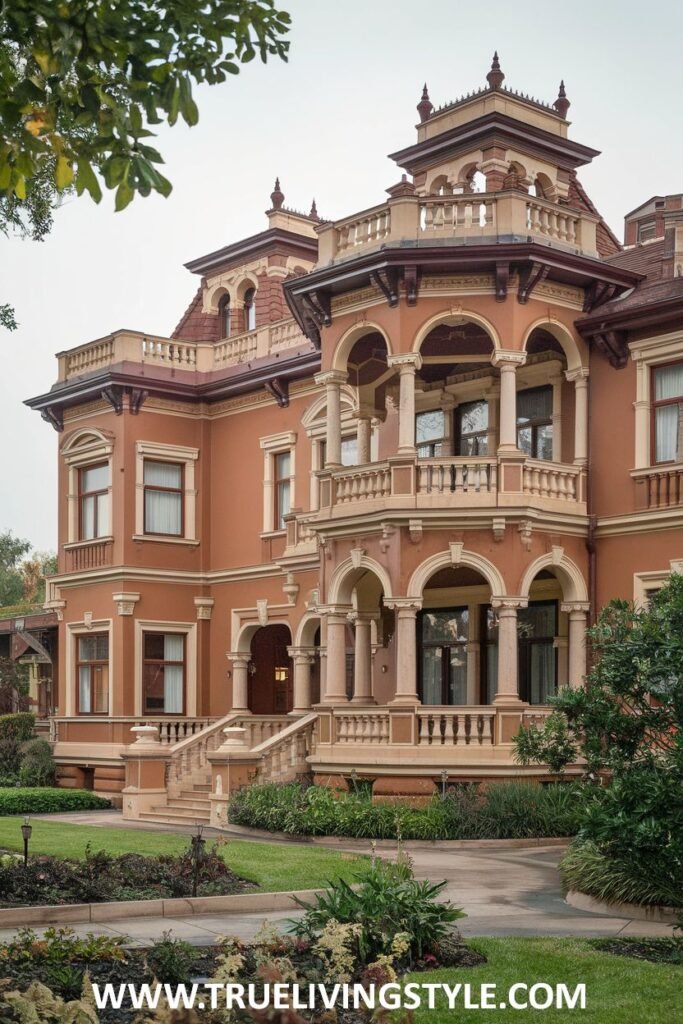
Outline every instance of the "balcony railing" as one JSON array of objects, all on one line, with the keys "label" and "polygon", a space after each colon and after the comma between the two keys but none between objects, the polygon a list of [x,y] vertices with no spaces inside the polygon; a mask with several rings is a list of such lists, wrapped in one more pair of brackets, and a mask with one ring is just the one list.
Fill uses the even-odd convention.
[{"label": "balcony railing", "polygon": [[636,489],[636,504],[638,508],[654,509],[671,508],[683,505],[683,465],[672,465],[674,466],[654,467],[649,469],[634,471],[633,475]]},{"label": "balcony railing", "polygon": [[[508,457],[490,458],[443,457],[434,459],[420,459],[402,456],[392,457],[382,463],[319,472],[319,512],[305,514],[307,529],[318,519],[363,514],[380,509],[485,508],[528,506],[585,515],[585,470],[582,466],[526,459],[519,454]],[[293,531],[290,543],[296,542]]]},{"label": "balcony railing", "polygon": [[284,319],[217,342],[198,342],[147,335],[136,332],[120,331],[110,336],[58,354],[59,367],[58,380],[63,382],[128,362],[185,371],[192,373],[217,371],[254,359],[296,348],[308,344],[294,319]]},{"label": "balcony railing", "polygon": [[368,249],[412,240],[424,244],[432,240],[452,240],[455,244],[478,239],[494,241],[498,238],[530,238],[596,256],[596,216],[585,211],[579,211],[514,190],[498,192],[436,196],[405,196],[325,226],[319,230],[319,265],[323,266],[333,260],[348,257]]}]

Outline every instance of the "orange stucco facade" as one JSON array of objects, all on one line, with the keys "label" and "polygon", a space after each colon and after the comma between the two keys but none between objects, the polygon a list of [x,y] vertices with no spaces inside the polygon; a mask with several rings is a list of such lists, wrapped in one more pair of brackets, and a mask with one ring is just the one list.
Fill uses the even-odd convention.
[{"label": "orange stucco facade", "polygon": [[[581,686],[587,669],[584,630],[602,604],[617,596],[642,602],[682,560],[683,475],[676,440],[653,388],[658,369],[683,362],[683,292],[675,266],[683,241],[675,197],[650,201],[626,219],[631,244],[622,248],[582,189],[576,171],[598,154],[569,139],[566,96],[547,106],[509,92],[494,66],[485,89],[438,111],[422,96],[417,144],[393,155],[405,175],[382,205],[334,223],[288,210],[277,182],[265,231],[187,264],[201,284],[171,339],[121,332],[59,355],[59,380],[51,391],[30,401],[59,432],[59,573],[49,581],[47,606],[59,614],[59,691],[53,695],[54,738],[63,784],[87,784],[120,797],[128,816],[220,818],[227,762],[240,782],[310,773],[327,784],[362,772],[382,793],[424,791],[439,777],[482,779],[519,775],[510,741],[520,725],[544,718],[548,697],[561,686]],[[640,245],[632,225],[657,226]]]}]

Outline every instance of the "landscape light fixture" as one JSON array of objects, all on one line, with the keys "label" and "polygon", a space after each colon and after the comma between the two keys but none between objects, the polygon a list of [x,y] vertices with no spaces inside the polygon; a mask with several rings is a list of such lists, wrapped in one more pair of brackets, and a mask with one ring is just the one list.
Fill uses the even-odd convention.
[{"label": "landscape light fixture", "polygon": [[449,773],[447,769],[443,769],[440,774],[441,782],[441,794],[443,800],[446,796],[446,791],[449,777]]},{"label": "landscape light fixture", "polygon": [[32,832],[32,828],[29,817],[26,817],[23,824],[21,826],[21,831],[23,839],[24,849],[24,867],[27,867],[28,863],[28,847]]},{"label": "landscape light fixture", "polygon": [[205,841],[202,836],[203,830],[203,826],[197,823],[197,830],[191,839],[191,853],[193,865],[192,892],[193,897],[197,896],[200,868]]}]

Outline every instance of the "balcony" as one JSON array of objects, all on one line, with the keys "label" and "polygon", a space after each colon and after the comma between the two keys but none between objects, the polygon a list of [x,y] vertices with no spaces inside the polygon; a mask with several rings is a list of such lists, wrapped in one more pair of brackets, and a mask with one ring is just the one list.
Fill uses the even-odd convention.
[{"label": "balcony", "polygon": [[664,465],[641,470],[636,470],[632,472],[635,488],[635,504],[637,509],[645,509],[654,510],[658,509],[679,508],[683,503],[683,465]]},{"label": "balcony", "polygon": [[[586,515],[586,472],[582,466],[531,459],[521,454],[486,458],[447,457],[427,459],[397,456],[379,463],[320,472],[320,506],[317,519],[364,515],[376,511],[440,509],[500,509],[523,506],[578,515]],[[310,533],[311,513],[304,517],[306,531]]]},{"label": "balcony", "polygon": [[125,363],[184,371],[192,374],[213,373],[260,358],[274,355],[308,345],[295,320],[290,317],[217,342],[197,342],[166,338],[129,331],[119,331],[107,337],[58,354],[58,382],[63,383]]},{"label": "balcony", "polygon": [[385,246],[398,245],[409,240],[423,244],[492,242],[530,239],[597,258],[596,229],[599,217],[583,211],[579,211],[515,190],[497,192],[435,196],[404,195],[350,217],[325,225],[319,229],[319,267]]}]

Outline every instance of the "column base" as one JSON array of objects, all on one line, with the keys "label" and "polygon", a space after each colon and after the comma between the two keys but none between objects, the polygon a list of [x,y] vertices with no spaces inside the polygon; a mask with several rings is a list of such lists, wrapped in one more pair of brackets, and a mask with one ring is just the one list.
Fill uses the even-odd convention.
[{"label": "column base", "polygon": [[307,708],[295,708],[288,712],[288,716],[300,716],[309,714],[313,708],[309,707]]},{"label": "column base", "polygon": [[351,699],[350,703],[354,704],[371,705],[376,705],[376,700],[371,696],[366,697],[362,696],[358,696],[354,695]]},{"label": "column base", "polygon": [[342,695],[326,695],[320,702],[321,705],[326,706],[332,706],[349,703],[349,700],[346,694]]},{"label": "column base", "polygon": [[253,712],[249,708],[232,707],[229,713],[232,714],[238,714],[246,716],[248,715],[252,715]]},{"label": "column base", "polygon": [[401,694],[396,696],[388,703],[392,706],[400,705],[405,706],[414,706],[421,705],[421,702],[417,695],[405,694],[406,695]]},{"label": "column base", "polygon": [[493,706],[516,709],[526,707],[528,706],[527,702],[521,700],[518,694],[496,694],[493,700]]}]

